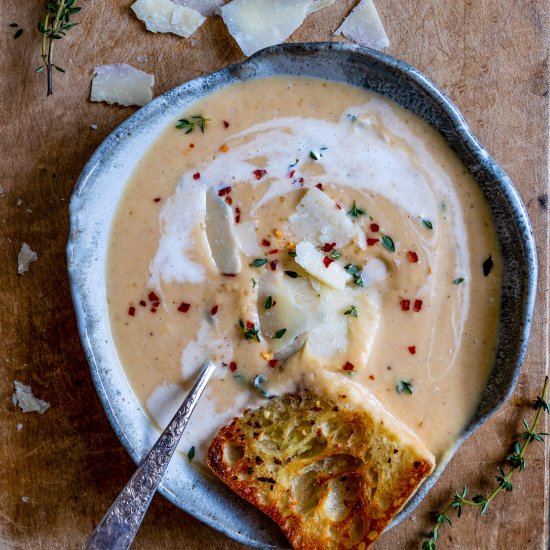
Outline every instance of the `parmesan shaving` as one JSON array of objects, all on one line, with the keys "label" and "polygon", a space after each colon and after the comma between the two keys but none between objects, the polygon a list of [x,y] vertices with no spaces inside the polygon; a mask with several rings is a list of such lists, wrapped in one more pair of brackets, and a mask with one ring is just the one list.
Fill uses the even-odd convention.
[{"label": "parmesan shaving", "polygon": [[234,0],[221,8],[221,15],[230,33],[236,41],[243,52],[248,56],[266,47],[283,42],[301,25],[307,14],[312,0]]},{"label": "parmesan shaving", "polygon": [[91,101],[104,101],[110,104],[117,103],[125,106],[134,105],[143,106],[153,99],[152,87],[154,84],[154,76],[148,74],[127,64],[100,65],[94,69],[94,77],[92,81],[91,97]]},{"label": "parmesan shaving", "polygon": [[138,19],[144,22],[147,30],[151,32],[172,33],[185,38],[194,33],[205,21],[205,17],[200,13],[194,9],[174,3],[170,0],[137,0],[131,7]]},{"label": "parmesan shaving", "polygon": [[334,34],[341,34],[347,38],[363,46],[379,49],[385,48],[389,46],[389,40],[375,6],[372,0],[361,0],[357,6],[352,11],[337,30]]},{"label": "parmesan shaving", "polygon": [[18,255],[18,274],[22,275],[28,271],[30,264],[38,259],[37,253],[32,250],[28,244],[24,242]]},{"label": "parmesan shaving", "polygon": [[190,8],[197,11],[202,15],[206,17],[211,15],[215,15],[216,11],[224,4],[224,0],[174,0],[174,3],[183,6]]},{"label": "parmesan shaving", "polygon": [[37,398],[33,395],[31,387],[16,380],[14,382],[15,391],[12,397],[12,402],[15,406],[19,406],[23,413],[36,412],[42,414],[51,406],[47,402]]},{"label": "parmesan shaving", "polygon": [[331,5],[335,3],[335,0],[311,0],[311,2],[307,9],[307,14],[310,14],[320,10]]}]

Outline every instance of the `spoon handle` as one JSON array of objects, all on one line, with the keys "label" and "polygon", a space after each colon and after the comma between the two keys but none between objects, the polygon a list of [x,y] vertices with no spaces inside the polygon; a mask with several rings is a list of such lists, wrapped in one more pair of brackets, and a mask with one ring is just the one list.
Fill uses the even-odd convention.
[{"label": "spoon handle", "polygon": [[155,444],[144,459],[94,531],[85,546],[85,550],[121,550],[129,548],[136,534],[159,484],[164,474],[199,398],[216,367],[214,363],[206,361],[193,387],[168,425]]}]

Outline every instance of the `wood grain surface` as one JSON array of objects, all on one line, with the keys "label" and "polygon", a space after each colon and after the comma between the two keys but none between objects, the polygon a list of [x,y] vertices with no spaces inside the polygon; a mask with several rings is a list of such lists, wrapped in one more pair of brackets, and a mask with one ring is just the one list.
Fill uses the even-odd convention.
[{"label": "wood grain surface", "polygon": [[[218,18],[212,18],[189,39],[147,33],[129,10],[131,0],[81,1],[80,25],[57,45],[57,61],[68,73],[55,75],[54,97],[45,98],[46,78],[33,72],[39,63],[39,37],[36,27],[44,2],[3,0],[0,12],[1,69],[0,88],[0,370],[0,549],[79,549],[135,468],[111,429],[93,387],[76,328],[66,274],[65,247],[68,231],[68,201],[80,170],[99,143],[135,109],[88,102],[93,66],[124,61],[156,75],[156,95],[178,84],[244,58]],[[457,103],[481,141],[511,176],[524,200],[534,226],[539,252],[540,276],[537,306],[527,360],[513,398],[461,448],[432,492],[413,515],[381,538],[376,549],[419,548],[423,536],[430,528],[430,511],[439,508],[464,484],[481,493],[494,484],[495,471],[521,427],[522,418],[531,416],[530,401],[540,389],[548,360],[548,28],[550,8],[548,0],[376,0],[391,42],[390,53],[420,68]],[[529,450],[527,471],[514,479],[513,493],[499,496],[483,519],[470,509],[442,533],[440,548],[475,549],[546,548],[548,544],[548,456],[540,443]],[[233,550],[243,547],[181,512],[158,495],[135,542],[135,548],[152,549],[172,548]],[[291,37],[292,41],[329,40],[355,1],[343,0],[315,14]],[[52,404],[44,415],[24,414],[11,403],[14,379],[31,384],[36,394]],[[25,275],[17,276],[17,253],[25,240],[40,256]],[[16,40],[11,23],[16,21],[25,32]]]}]

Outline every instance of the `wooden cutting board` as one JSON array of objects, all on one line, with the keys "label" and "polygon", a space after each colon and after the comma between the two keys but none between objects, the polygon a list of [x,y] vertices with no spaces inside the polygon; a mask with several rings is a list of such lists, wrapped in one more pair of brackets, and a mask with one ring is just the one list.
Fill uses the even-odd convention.
[{"label": "wooden cutting board", "polygon": [[[0,94],[0,239],[1,245],[0,292],[0,455],[0,549],[79,548],[135,468],[110,427],[94,389],[79,340],[67,282],[64,249],[68,232],[68,201],[80,170],[99,143],[135,109],[88,102],[92,69],[101,63],[126,62],[155,75],[157,95],[180,83],[244,58],[218,18],[212,18],[190,39],[146,33],[130,11],[131,0],[80,1],[84,8],[76,18],[82,23],[56,44],[57,60],[67,74],[56,74],[54,97],[45,98],[45,77],[33,73],[39,62],[39,37],[36,27],[44,2],[3,1],[0,16],[1,63]],[[419,548],[424,534],[430,529],[430,510],[441,508],[464,483],[473,491],[486,492],[494,485],[495,472],[521,428],[522,419],[533,415],[529,404],[541,387],[548,360],[548,28],[550,8],[547,0],[376,0],[391,42],[390,53],[415,65],[445,91],[459,107],[482,142],[507,171],[520,192],[530,214],[539,247],[540,277],[538,299],[527,360],[513,398],[461,448],[432,492],[412,516],[382,537],[377,549]],[[537,443],[529,452],[527,472],[515,477],[513,493],[499,496],[482,519],[471,509],[443,530],[439,548],[500,549],[548,546],[548,461],[544,446]],[[238,549],[239,545],[181,512],[161,497],[156,498],[135,543],[135,548]],[[294,41],[334,40],[332,35],[355,0],[342,0],[314,15],[290,38]],[[23,414],[10,403],[14,379],[31,384],[37,395],[52,403],[45,415]],[[24,276],[17,276],[17,253],[25,240],[40,256]],[[12,21],[25,30],[16,40]]]}]

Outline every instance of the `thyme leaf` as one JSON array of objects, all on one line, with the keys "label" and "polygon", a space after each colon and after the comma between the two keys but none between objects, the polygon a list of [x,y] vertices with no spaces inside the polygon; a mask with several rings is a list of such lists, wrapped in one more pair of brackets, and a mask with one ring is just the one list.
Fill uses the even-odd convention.
[{"label": "thyme leaf", "polygon": [[414,394],[413,393],[413,389],[412,382],[407,380],[400,380],[396,386],[396,389],[397,393],[404,393],[410,395]]},{"label": "thyme leaf", "polygon": [[211,120],[200,115],[193,115],[189,118],[179,119],[178,123],[176,126],[177,129],[181,129],[185,130],[185,134],[190,134],[197,126],[203,134],[207,123]]},{"label": "thyme leaf", "polygon": [[433,230],[433,225],[431,221],[427,219],[421,219],[421,222],[424,227],[429,230]]},{"label": "thyme leaf", "polygon": [[395,252],[395,245],[393,239],[387,235],[383,235],[382,240],[382,245],[390,252]]},{"label": "thyme leaf", "polygon": [[353,305],[351,305],[349,309],[344,312],[344,315],[350,315],[354,317],[358,317],[358,313],[357,308]]},{"label": "thyme leaf", "polygon": [[352,207],[347,213],[353,217],[354,218],[356,218],[362,215],[366,215],[366,210],[361,207],[357,206],[356,201],[354,201]]}]

